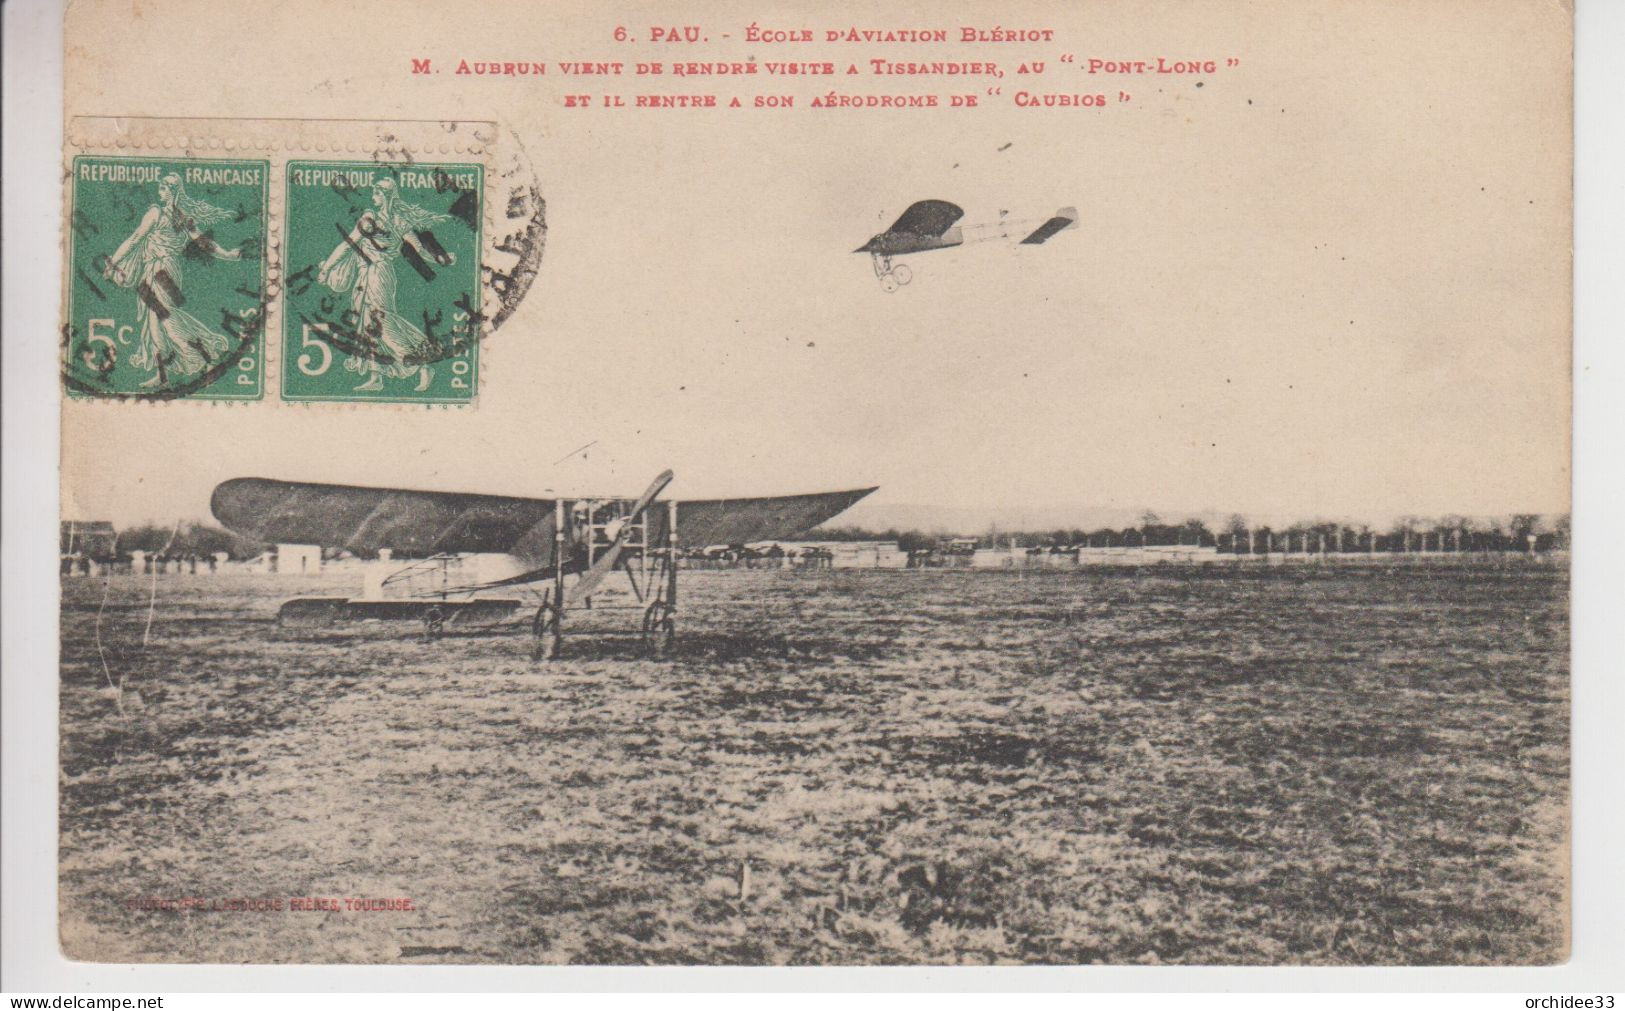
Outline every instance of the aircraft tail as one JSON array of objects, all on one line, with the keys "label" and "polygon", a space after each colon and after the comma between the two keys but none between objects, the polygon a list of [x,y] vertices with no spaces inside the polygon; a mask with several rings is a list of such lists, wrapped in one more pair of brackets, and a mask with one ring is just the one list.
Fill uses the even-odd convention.
[{"label": "aircraft tail", "polygon": [[1021,240],[1021,244],[1041,244],[1061,231],[1078,226],[1078,213],[1075,207],[1066,207],[1060,209],[1051,217],[1025,238]]}]

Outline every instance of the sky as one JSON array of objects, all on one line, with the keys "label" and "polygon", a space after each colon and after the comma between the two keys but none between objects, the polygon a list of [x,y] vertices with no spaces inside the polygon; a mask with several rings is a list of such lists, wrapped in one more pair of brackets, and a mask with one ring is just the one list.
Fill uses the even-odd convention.
[{"label": "sky", "polygon": [[[635,494],[662,468],[677,471],[676,497],[772,494],[879,485],[851,521],[919,505],[992,516],[1074,507],[1381,520],[1392,516],[1567,511],[1569,479],[1569,155],[1566,41],[1532,6],[1462,22],[1450,2],[1359,17],[1354,5],[1182,9],[1111,4],[1063,15],[1033,13],[1056,35],[1044,89],[1134,94],[1107,110],[1020,109],[998,100],[975,110],[880,112],[805,109],[813,89],[787,83],[803,106],[789,111],[564,110],[569,81],[412,78],[407,59],[609,59],[608,21],[495,23],[485,8],[450,8],[383,28],[378,45],[358,51],[353,38],[299,35],[300,0],[248,51],[197,47],[194,70],[219,88],[175,89],[165,80],[163,47],[85,33],[96,73],[69,80],[69,112],[128,115],[497,119],[526,149],[547,202],[547,241],[538,279],[514,316],[482,346],[480,402],[467,410],[283,404],[64,405],[64,516],[121,523],[205,516],[212,486],[238,475],[512,494]],[[856,248],[918,199],[953,200],[969,226],[1078,208],[1080,225],[1035,248],[993,241],[909,257],[914,283],[888,295]],[[1062,69],[1053,50],[1239,58],[1240,64],[1201,79],[1101,78]],[[840,8],[839,24],[957,23],[941,14],[881,6]],[[209,8],[187,0],[147,12],[141,23],[155,40],[199,23]],[[756,5],[706,18],[719,26],[829,20]],[[684,58],[785,58],[733,40]],[[275,43],[299,38],[306,82],[289,79]],[[796,58],[895,56],[884,49],[815,47]],[[629,79],[612,86],[631,93],[658,87]],[[1245,9],[1275,30],[1250,31]]]}]

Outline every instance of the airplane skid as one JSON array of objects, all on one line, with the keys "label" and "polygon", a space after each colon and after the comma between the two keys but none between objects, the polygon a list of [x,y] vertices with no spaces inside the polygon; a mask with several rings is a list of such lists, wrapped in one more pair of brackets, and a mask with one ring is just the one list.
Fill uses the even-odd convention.
[{"label": "airplane skid", "polygon": [[507,598],[478,598],[466,600],[375,600],[329,597],[325,598],[296,598],[285,601],[278,612],[278,624],[290,627],[311,627],[336,624],[345,621],[374,620],[418,620],[424,622],[427,635],[437,634],[446,627],[500,621],[510,617],[523,606],[522,600]]}]

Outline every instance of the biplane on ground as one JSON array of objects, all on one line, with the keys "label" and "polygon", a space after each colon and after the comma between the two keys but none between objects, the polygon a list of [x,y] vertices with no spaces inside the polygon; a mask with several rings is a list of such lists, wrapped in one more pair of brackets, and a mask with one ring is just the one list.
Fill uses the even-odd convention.
[{"label": "biplane on ground", "polygon": [[[912,272],[905,264],[893,264],[893,257],[962,245],[967,241],[963,229],[957,223],[965,212],[956,205],[944,200],[922,200],[911,205],[889,229],[873,236],[854,252],[871,254],[876,275],[885,291],[892,292],[912,281]],[[1030,245],[1042,244],[1058,232],[1077,226],[1078,216],[1075,208],[1067,207],[1060,210],[1019,239],[1019,244]],[[1012,238],[1026,229],[1021,223],[1001,221],[994,225],[971,226],[974,234],[969,242],[994,238]]]},{"label": "biplane on ground", "polygon": [[[314,544],[377,558],[360,598],[308,597],[285,601],[278,615],[282,623],[307,625],[362,618],[422,621],[425,637],[437,637],[447,626],[503,619],[526,607],[526,600],[492,592],[541,586],[532,627],[537,658],[555,658],[561,650],[567,613],[593,606],[592,599],[618,571],[628,579],[630,604],[610,605],[642,612],[636,633],[649,647],[662,652],[675,640],[679,562],[684,547],[786,539],[827,521],[876,489],[872,488],[766,498],[660,501],[659,497],[674,476],[666,470],[638,498],[600,497],[542,499],[238,478],[217,485],[210,504],[214,515],[228,529],[261,542]],[[460,560],[471,555],[502,555],[508,575],[466,580]],[[396,553],[413,560],[393,562]]]}]

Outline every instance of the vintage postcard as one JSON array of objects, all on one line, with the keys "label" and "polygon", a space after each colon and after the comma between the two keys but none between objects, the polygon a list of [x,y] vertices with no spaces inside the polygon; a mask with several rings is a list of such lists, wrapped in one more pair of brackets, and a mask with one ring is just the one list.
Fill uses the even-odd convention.
[{"label": "vintage postcard", "polygon": [[683,965],[1508,965],[1561,963],[1570,951],[1569,531],[1572,17],[1565,4],[1524,0],[960,4],[556,3],[77,0],[67,11],[61,222],[61,565],[58,928],[64,954],[86,962]]}]

